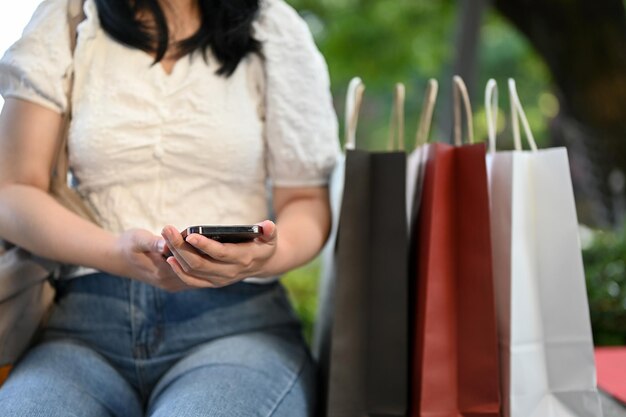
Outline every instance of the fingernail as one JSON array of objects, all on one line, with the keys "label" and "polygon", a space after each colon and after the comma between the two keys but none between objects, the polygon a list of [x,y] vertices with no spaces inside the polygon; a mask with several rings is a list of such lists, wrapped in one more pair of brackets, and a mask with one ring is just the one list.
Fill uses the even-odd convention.
[{"label": "fingernail", "polygon": [[198,243],[198,239],[196,237],[192,236],[188,236],[186,239],[187,243],[191,244],[192,245],[196,245]]},{"label": "fingernail", "polygon": [[160,253],[161,252],[164,250],[165,246],[165,242],[164,240],[160,240],[157,244],[157,249]]}]

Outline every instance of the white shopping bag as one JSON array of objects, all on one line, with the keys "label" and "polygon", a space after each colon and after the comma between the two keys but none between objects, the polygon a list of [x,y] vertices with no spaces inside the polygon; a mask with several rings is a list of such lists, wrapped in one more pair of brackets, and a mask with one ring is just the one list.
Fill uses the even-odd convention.
[{"label": "white shopping bag", "polygon": [[[490,139],[490,153],[486,159],[490,176],[491,214],[494,272],[502,370],[504,417],[594,417],[603,416],[597,391],[592,336],[574,198],[566,148],[538,150],[519,100],[513,79],[509,81],[515,151],[495,153],[495,120],[492,110],[497,109],[495,81],[489,80],[485,97]],[[522,151],[519,127],[520,118],[532,151]]]},{"label": "white shopping bag", "polygon": [[408,228],[409,232],[413,230],[413,225],[416,219],[420,207],[424,174],[428,153],[428,141],[434,108],[436,101],[438,90],[438,82],[434,79],[430,79],[428,82],[416,137],[415,148],[407,157],[407,166],[406,187]]}]

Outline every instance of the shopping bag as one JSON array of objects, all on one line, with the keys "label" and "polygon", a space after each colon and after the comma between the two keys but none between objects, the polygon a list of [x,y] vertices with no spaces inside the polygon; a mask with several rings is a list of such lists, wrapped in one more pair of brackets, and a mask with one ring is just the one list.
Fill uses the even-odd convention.
[{"label": "shopping bag", "polygon": [[[405,416],[407,407],[408,379],[407,367],[408,319],[408,301],[406,201],[405,191],[406,156],[403,151],[373,153],[356,149],[353,135],[346,143],[344,184],[334,257],[335,272],[334,307],[330,334],[327,403],[320,415],[337,416]],[[397,124],[394,137],[402,138],[404,128]],[[403,113],[397,105],[394,120],[401,120]],[[396,103],[402,101],[403,89],[398,87]]]},{"label": "shopping bag", "polygon": [[[592,336],[574,198],[566,148],[538,150],[517,94],[514,80],[508,80],[515,150],[508,152],[495,152],[495,89],[495,81],[487,84],[486,99],[491,145],[489,159],[493,255],[500,347],[502,361],[503,411],[506,417],[595,417],[603,415],[597,391]],[[519,123],[520,118],[532,151],[522,151]]]},{"label": "shopping bag", "polygon": [[[342,154],[338,158],[329,180],[329,196],[331,212],[331,229],[326,243],[321,252],[321,266],[318,290],[318,306],[312,340],[312,352],[318,366],[318,385],[317,416],[325,416],[328,399],[331,337],[334,309],[337,274],[337,235],[344,185],[346,156]],[[363,95],[364,87],[360,78],[356,77],[350,81],[346,95],[345,116],[345,144],[354,144],[361,102]]]},{"label": "shopping bag", "polygon": [[[455,146],[437,143],[428,144],[422,199],[414,231],[417,235],[417,279],[415,320],[416,324],[413,336],[413,366],[411,415],[423,417],[498,416],[500,411],[498,355],[492,271],[488,192],[484,144],[473,144],[471,108],[465,87],[461,79],[455,76]],[[470,145],[461,145],[460,95],[463,99]]]}]

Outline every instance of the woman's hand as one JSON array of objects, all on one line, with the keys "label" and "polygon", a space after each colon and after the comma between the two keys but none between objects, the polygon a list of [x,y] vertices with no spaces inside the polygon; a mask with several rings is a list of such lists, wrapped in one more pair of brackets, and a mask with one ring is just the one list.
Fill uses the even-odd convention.
[{"label": "woman's hand", "polygon": [[274,223],[268,220],[259,224],[263,229],[263,235],[250,242],[240,243],[221,243],[198,234],[191,234],[184,240],[178,230],[171,226],[166,226],[163,230],[162,235],[172,255],[166,260],[172,270],[183,282],[190,286],[218,288],[233,284],[249,277],[263,277],[271,275],[266,266],[276,251],[277,245],[277,229]]},{"label": "woman's hand", "polygon": [[[264,235],[251,242],[234,244],[230,243],[221,243],[196,234],[189,235],[185,241],[178,230],[171,226],[166,226],[161,233],[173,255],[166,260],[176,275],[190,287],[223,287],[240,281],[249,277],[271,277],[280,275],[302,265],[315,257],[324,243],[330,227],[330,212],[327,189],[323,187],[275,187],[273,190],[274,210],[277,216],[277,225],[270,221],[259,223],[263,228]],[[276,231],[280,227],[280,240]]]},{"label": "woman's hand", "polygon": [[117,239],[115,243],[115,250],[118,255],[118,259],[122,260],[119,275],[124,276],[144,282],[165,290],[174,292],[191,288],[177,276],[165,260],[164,255],[168,250],[164,239],[146,230],[138,229],[131,229],[121,234]]}]

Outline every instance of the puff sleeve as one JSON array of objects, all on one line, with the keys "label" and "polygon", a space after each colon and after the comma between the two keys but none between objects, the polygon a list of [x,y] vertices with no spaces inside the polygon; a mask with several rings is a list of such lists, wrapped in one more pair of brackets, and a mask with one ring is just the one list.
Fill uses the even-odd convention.
[{"label": "puff sleeve", "polygon": [[0,93],[5,99],[12,97],[31,101],[61,113],[67,108],[67,93],[69,85],[69,77],[72,60],[69,43],[69,37],[67,15],[67,0],[45,0],[39,5],[19,40],[8,49],[0,60]]},{"label": "puff sleeve", "polygon": [[268,151],[267,167],[273,185],[282,187],[299,186],[320,186],[326,184],[339,154],[338,127],[337,118],[333,107],[328,70],[325,60],[317,48],[306,23],[284,0],[266,0],[261,2],[261,10],[254,26],[254,37],[261,42],[265,76],[265,134]]}]

